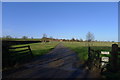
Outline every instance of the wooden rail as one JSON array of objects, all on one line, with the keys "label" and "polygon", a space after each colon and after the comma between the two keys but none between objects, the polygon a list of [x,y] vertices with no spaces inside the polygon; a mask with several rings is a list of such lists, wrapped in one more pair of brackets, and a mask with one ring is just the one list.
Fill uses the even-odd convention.
[{"label": "wooden rail", "polygon": [[119,55],[120,49],[117,44],[113,44],[112,47],[111,55],[110,60],[111,71],[116,72],[119,70],[120,62],[119,63],[120,58],[118,57],[120,54]]},{"label": "wooden rail", "polygon": [[[116,71],[120,70],[119,65],[120,67],[120,57],[117,56],[120,56],[120,49],[117,44],[113,44],[111,50],[110,54],[108,55],[110,55],[109,60],[109,62],[103,61],[101,61],[100,52],[101,51],[96,51],[92,49],[89,47],[88,48],[88,60],[90,65],[92,65],[97,64],[95,65],[100,66],[102,62],[103,62],[109,65],[110,67],[110,71],[114,72],[118,72]],[[107,55],[106,53],[105,55]],[[99,62],[99,63],[98,64],[98,62]],[[99,68],[100,68],[100,67],[99,66]],[[101,69],[102,69],[102,68],[101,67]]]},{"label": "wooden rail", "polygon": [[[11,54],[15,53],[13,54],[19,54],[20,52],[21,56],[23,54],[27,54],[31,55],[32,58],[33,56],[30,46],[28,45],[29,46],[25,46],[15,47],[10,47],[9,50],[10,55]],[[24,49],[15,51],[15,49],[19,49],[17,48],[26,48],[28,49]],[[14,51],[11,51],[12,50]]]},{"label": "wooden rail", "polygon": [[10,47],[2,47],[7,51],[3,53],[3,59],[4,57],[3,62],[3,68],[6,67],[14,66],[16,64],[24,63],[25,61],[29,61],[32,57],[33,59],[33,55],[30,47],[29,45],[27,46],[13,47],[8,46]]}]

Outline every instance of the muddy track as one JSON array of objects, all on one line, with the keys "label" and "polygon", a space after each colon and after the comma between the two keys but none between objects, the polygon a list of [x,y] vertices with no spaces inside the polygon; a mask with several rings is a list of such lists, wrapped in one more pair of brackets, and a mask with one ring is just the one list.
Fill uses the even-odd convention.
[{"label": "muddy track", "polygon": [[22,68],[24,69],[19,69],[16,71],[6,76],[6,75],[2,77],[5,78],[82,78],[84,76],[85,72],[85,71],[79,68],[77,68],[76,64],[78,60],[77,56],[75,52],[65,47],[64,47],[62,43],[61,43],[59,44],[54,48],[56,49],[54,49],[47,54],[41,57],[36,58],[36,59],[29,63],[23,65]]}]

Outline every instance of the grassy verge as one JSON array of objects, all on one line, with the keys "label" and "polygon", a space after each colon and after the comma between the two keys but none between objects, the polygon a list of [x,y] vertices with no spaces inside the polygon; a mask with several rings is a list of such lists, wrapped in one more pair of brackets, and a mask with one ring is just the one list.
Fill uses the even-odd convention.
[{"label": "grassy verge", "polygon": [[[63,42],[64,45],[69,48],[76,52],[80,60],[82,60],[82,62],[85,62],[86,61],[88,56],[87,57],[88,53],[88,43],[86,42]],[[91,44],[91,48],[95,50],[106,51],[111,51],[112,47],[111,49],[113,43],[114,44],[116,43],[108,42],[92,42]],[[120,75],[119,77],[120,72],[120,71],[116,73],[106,72],[104,72],[103,75],[104,76],[108,79],[115,78],[119,78],[120,80]],[[105,55],[100,55],[103,56]]]},{"label": "grassy verge", "polygon": [[87,60],[88,56],[87,57],[88,51],[88,49],[85,45],[84,47],[84,43],[76,42],[63,42],[64,46],[68,47],[69,48],[77,53],[79,59],[83,61]]},{"label": "grassy verge", "polygon": [[[47,53],[56,46],[59,42],[49,42],[45,43],[33,43],[29,44],[17,45],[12,46],[12,47],[16,47],[29,45],[31,49],[34,56],[40,56]],[[19,49],[18,48],[18,50],[19,50]]]},{"label": "grassy verge", "polygon": [[[79,58],[79,59],[84,61],[87,60],[88,56],[87,57],[88,53],[88,42],[63,42],[64,46],[65,46],[71,49],[76,52]],[[115,44],[111,42],[91,42],[90,44],[92,49],[96,50],[105,51],[111,51],[111,48],[112,44]]]},{"label": "grassy verge", "polygon": [[[8,58],[7,54],[9,53],[6,53],[4,55],[3,61],[4,65],[3,66],[3,70],[6,70],[10,68],[11,69],[14,65],[18,64],[22,64],[27,62],[31,60],[32,59],[31,55],[23,56],[27,54],[24,54],[24,52],[22,53],[20,52],[18,53],[10,53],[11,54]],[[32,53],[34,57],[34,58],[38,56],[41,56],[47,53],[54,48],[55,48],[55,46],[60,42],[49,42],[45,43],[33,43],[29,44],[15,45],[10,47],[16,47],[25,46],[29,45],[32,51]],[[27,49],[25,48],[19,48],[17,49],[13,50],[16,51]]]}]

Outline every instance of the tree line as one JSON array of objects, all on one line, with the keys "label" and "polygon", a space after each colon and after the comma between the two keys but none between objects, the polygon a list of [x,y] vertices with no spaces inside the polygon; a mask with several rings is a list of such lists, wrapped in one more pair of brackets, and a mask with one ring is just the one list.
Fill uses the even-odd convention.
[{"label": "tree line", "polygon": [[[53,36],[48,37],[47,34],[43,34],[42,38],[35,38],[31,37],[23,36],[20,38],[15,38],[17,37],[13,38],[13,37],[9,35],[5,36],[2,37],[2,40],[40,40],[44,42],[55,41],[68,41],[77,42],[81,42],[85,41],[90,42],[94,41],[97,42],[111,42],[109,41],[99,41],[95,40],[95,37],[93,33],[89,32],[86,34],[86,40],[81,39],[83,38],[77,39],[73,38],[69,39],[58,39],[51,37]],[[113,40],[112,42],[114,42]]]}]

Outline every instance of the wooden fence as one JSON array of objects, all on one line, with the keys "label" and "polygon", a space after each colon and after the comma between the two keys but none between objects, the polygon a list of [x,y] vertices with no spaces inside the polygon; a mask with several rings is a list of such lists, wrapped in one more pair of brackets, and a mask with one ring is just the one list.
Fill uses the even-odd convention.
[{"label": "wooden fence", "polygon": [[[27,51],[23,54],[29,53],[32,57],[33,56],[32,53],[31,48],[30,50],[30,46],[21,46],[19,47],[10,47],[9,50],[10,55],[11,54],[15,53],[16,55],[17,53]],[[26,48],[28,49],[18,50],[16,51],[14,50],[19,48]],[[12,50],[13,50],[13,51],[12,52]]]},{"label": "wooden fence", "polygon": [[[102,72],[104,70],[102,69],[108,68],[107,66],[109,66],[109,70],[109,71],[116,72],[120,70],[119,65],[120,67],[120,49],[117,44],[113,44],[112,47],[111,52],[107,52],[108,54],[105,53],[104,55],[109,55],[108,59],[107,57],[100,57],[102,52],[97,50],[97,51],[94,50],[89,47],[88,50],[88,61],[89,63],[88,64],[90,69],[94,66],[95,66],[100,69],[101,69]],[[103,67],[100,66],[104,66],[101,64],[103,63],[107,64]],[[106,60],[103,60],[103,58],[106,58]]]},{"label": "wooden fence", "polygon": [[111,54],[110,61],[111,71],[116,72],[119,70],[120,70],[119,65],[120,67],[120,49],[117,44],[113,44],[112,47],[112,51],[109,53]]},{"label": "wooden fence", "polygon": [[98,50],[96,51],[92,49],[89,47],[88,48],[88,66],[90,71],[93,67],[99,68],[100,62],[100,51]]},{"label": "wooden fence", "polygon": [[[3,69],[4,67],[10,67],[10,66],[14,66],[15,64],[17,64],[17,63],[25,63],[23,62],[23,59],[25,60],[28,60],[28,56],[29,56],[29,58],[32,58],[33,56],[31,49],[30,49],[30,46],[20,46],[20,47],[3,47],[5,51],[3,52],[3,62],[2,63],[3,63]],[[24,58],[23,57],[24,57]],[[25,59],[26,58],[26,59]]]}]

